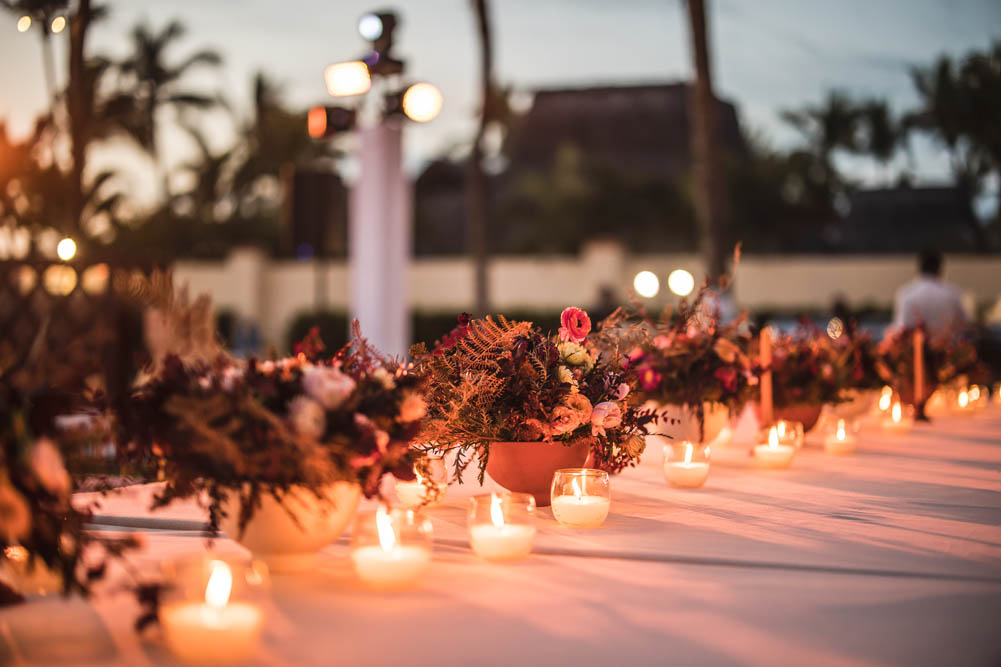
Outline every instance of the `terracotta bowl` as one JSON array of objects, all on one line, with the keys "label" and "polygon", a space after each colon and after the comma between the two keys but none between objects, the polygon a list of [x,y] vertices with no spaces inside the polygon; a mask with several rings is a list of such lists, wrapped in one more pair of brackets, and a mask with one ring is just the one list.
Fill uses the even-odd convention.
[{"label": "terracotta bowl", "polygon": [[551,485],[555,471],[564,468],[578,468],[583,466],[588,456],[588,447],[583,442],[567,446],[561,443],[537,442],[498,442],[490,444],[490,452],[486,469],[491,478],[508,491],[533,494],[538,506],[549,506]]},{"label": "terracotta bowl", "polygon": [[774,411],[774,415],[776,419],[784,419],[790,421],[796,421],[803,424],[804,432],[809,432],[817,423],[821,415],[823,409],[823,405],[815,405],[797,404],[780,408],[775,406]]}]

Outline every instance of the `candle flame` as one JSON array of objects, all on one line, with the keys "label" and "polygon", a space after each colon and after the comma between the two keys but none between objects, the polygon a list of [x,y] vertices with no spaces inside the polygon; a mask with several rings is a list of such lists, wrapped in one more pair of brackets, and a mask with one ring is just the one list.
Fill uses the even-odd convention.
[{"label": "candle flame", "polygon": [[769,431],[768,444],[769,448],[774,449],[778,449],[778,433],[777,429],[774,425]]},{"label": "candle flame", "polygon": [[966,408],[969,404],[969,394],[965,389],[960,391],[958,397],[958,404],[960,408]]},{"label": "candle flame", "polygon": [[882,390],[878,405],[881,412],[890,409],[893,391],[891,387],[885,385]]},{"label": "candle flame", "polygon": [[780,420],[776,425],[779,437],[784,438],[786,434],[786,430],[787,424],[785,420]]},{"label": "candle flame", "polygon": [[233,579],[231,571],[229,567],[224,561],[214,560],[210,563],[211,571],[205,591],[205,599],[208,606],[212,608],[219,609],[226,606],[230,597]]},{"label": "candle flame", "polygon": [[897,423],[901,422],[902,412],[899,401],[894,403],[892,409],[891,414],[891,418],[893,422]]},{"label": "candle flame", "polygon": [[979,400],[980,396],[980,390],[979,386],[975,385],[969,389],[968,396],[970,402],[975,402]]},{"label": "candle flame", "polygon": [[846,440],[845,423],[844,419],[839,419],[837,426],[836,436],[835,436],[837,440],[842,441]]},{"label": "candle flame", "polygon": [[572,480],[572,487],[574,495],[577,500],[581,500],[582,496],[582,491],[575,476]]},{"label": "candle flame", "polygon": [[691,463],[691,459],[693,451],[693,447],[691,443],[686,443],[686,447],[685,458],[684,463]]},{"label": "candle flame", "polygon": [[396,538],[391,518],[386,511],[384,506],[380,505],[377,510],[376,517],[376,524],[380,545],[383,551],[389,552],[396,546]]},{"label": "candle flame", "polygon": [[505,523],[501,505],[501,497],[492,494],[491,499],[491,507],[490,511],[492,524],[496,527],[502,527]]}]

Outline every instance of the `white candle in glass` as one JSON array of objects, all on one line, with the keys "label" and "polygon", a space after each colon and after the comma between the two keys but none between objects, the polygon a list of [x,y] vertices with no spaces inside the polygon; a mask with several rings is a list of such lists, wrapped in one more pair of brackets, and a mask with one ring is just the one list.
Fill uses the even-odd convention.
[{"label": "white candle in glass", "polygon": [[878,408],[880,412],[888,412],[891,408],[893,393],[892,387],[884,386],[881,391],[880,397],[878,403]]},{"label": "white candle in glass", "polygon": [[897,400],[893,405],[890,412],[890,417],[883,420],[882,426],[885,431],[900,433],[905,433],[909,431],[913,425],[913,418],[904,415],[901,404]]},{"label": "white candle in glass", "polygon": [[491,498],[490,524],[477,524],[470,526],[470,540],[473,551],[479,556],[488,560],[514,560],[524,558],[530,554],[536,530],[534,526],[523,524],[510,524],[505,522],[501,504],[502,498],[494,494]]},{"label": "white candle in glass", "polygon": [[973,413],[976,409],[975,403],[971,399],[969,390],[964,387],[958,393],[956,403],[952,410],[958,414],[968,414]]},{"label": "white candle in glass", "polygon": [[824,443],[825,449],[829,454],[838,455],[846,455],[854,452],[856,443],[855,437],[846,430],[845,419],[839,419],[835,431],[827,436]]},{"label": "white candle in glass", "polygon": [[609,498],[601,496],[583,495],[577,477],[571,479],[573,495],[563,495],[553,498],[551,504],[554,517],[560,524],[573,528],[596,528],[602,525],[607,517],[610,505]]},{"label": "white candle in glass", "polygon": [[177,657],[189,662],[229,662],[245,660],[255,651],[258,644],[263,616],[260,608],[250,603],[229,602],[233,579],[229,566],[221,561],[213,561],[205,593],[205,602],[185,602],[167,605],[161,608],[159,616],[166,644]]},{"label": "white candle in glass", "polygon": [[692,462],[693,444],[686,441],[684,461],[664,461],[664,475],[671,485],[683,488],[698,488],[704,484],[709,474],[709,462]]},{"label": "white candle in glass", "polygon": [[779,444],[777,430],[774,426],[769,429],[768,443],[756,445],[754,448],[754,455],[756,460],[760,466],[770,468],[784,468],[790,465],[796,453],[796,447],[792,445]]},{"label": "white candle in glass", "polygon": [[356,572],[365,583],[378,588],[399,588],[415,584],[430,566],[431,556],[427,549],[416,546],[399,544],[397,540],[391,519],[384,507],[380,505],[375,516],[379,545],[362,546],[353,550],[351,554]]}]

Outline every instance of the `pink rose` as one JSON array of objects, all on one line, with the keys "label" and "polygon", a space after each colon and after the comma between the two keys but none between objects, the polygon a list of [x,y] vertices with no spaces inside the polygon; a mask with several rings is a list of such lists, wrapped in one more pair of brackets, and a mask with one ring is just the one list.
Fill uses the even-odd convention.
[{"label": "pink rose", "polygon": [[604,435],[607,428],[615,428],[621,424],[622,415],[620,407],[616,403],[605,401],[594,406],[591,414],[592,434],[594,436]]},{"label": "pink rose", "polygon": [[337,368],[331,367],[315,367],[304,368],[302,384],[307,394],[319,402],[324,408],[331,410],[340,407],[355,389],[355,381]]},{"label": "pink rose", "polygon": [[322,406],[311,398],[301,395],[293,399],[289,406],[289,419],[295,432],[301,436],[314,440],[318,440],[323,436],[326,426],[326,417]]},{"label": "pink rose", "polygon": [[400,406],[400,421],[405,422],[411,422],[420,420],[426,415],[427,409],[426,403],[422,397],[418,394],[410,393],[405,396]]},{"label": "pink rose", "polygon": [[561,316],[561,322],[562,326],[559,330],[559,336],[561,341],[571,341],[577,343],[582,343],[586,338],[591,329],[591,322],[589,317],[586,312],[581,309],[574,307],[568,307],[563,312]]},{"label": "pink rose", "polygon": [[621,383],[618,387],[615,396],[618,400],[622,400],[626,398],[629,394],[631,389],[628,383]]},{"label": "pink rose", "polygon": [[555,408],[553,412],[553,418],[549,426],[552,435],[560,435],[572,432],[590,420],[593,414],[590,402],[585,396],[578,393],[568,395],[565,405]]},{"label": "pink rose", "polygon": [[671,338],[665,335],[661,334],[656,336],[652,341],[653,345],[658,349],[664,350],[671,345]]}]

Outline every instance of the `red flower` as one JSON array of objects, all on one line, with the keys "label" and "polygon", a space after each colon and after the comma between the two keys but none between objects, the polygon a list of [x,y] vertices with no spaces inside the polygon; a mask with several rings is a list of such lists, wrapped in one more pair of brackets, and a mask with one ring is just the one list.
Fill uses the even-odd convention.
[{"label": "red flower", "polygon": [[644,391],[654,391],[658,389],[660,385],[662,377],[658,371],[649,366],[645,366],[638,369],[639,380],[641,387]]},{"label": "red flower", "polygon": [[737,387],[737,372],[731,365],[718,368],[713,375],[723,384],[725,390],[730,391],[735,391]]},{"label": "red flower", "polygon": [[561,316],[561,322],[562,326],[559,330],[559,336],[561,341],[571,341],[579,344],[583,342],[591,329],[591,322],[589,317],[586,312],[579,308],[573,307],[568,307],[563,312]]}]

